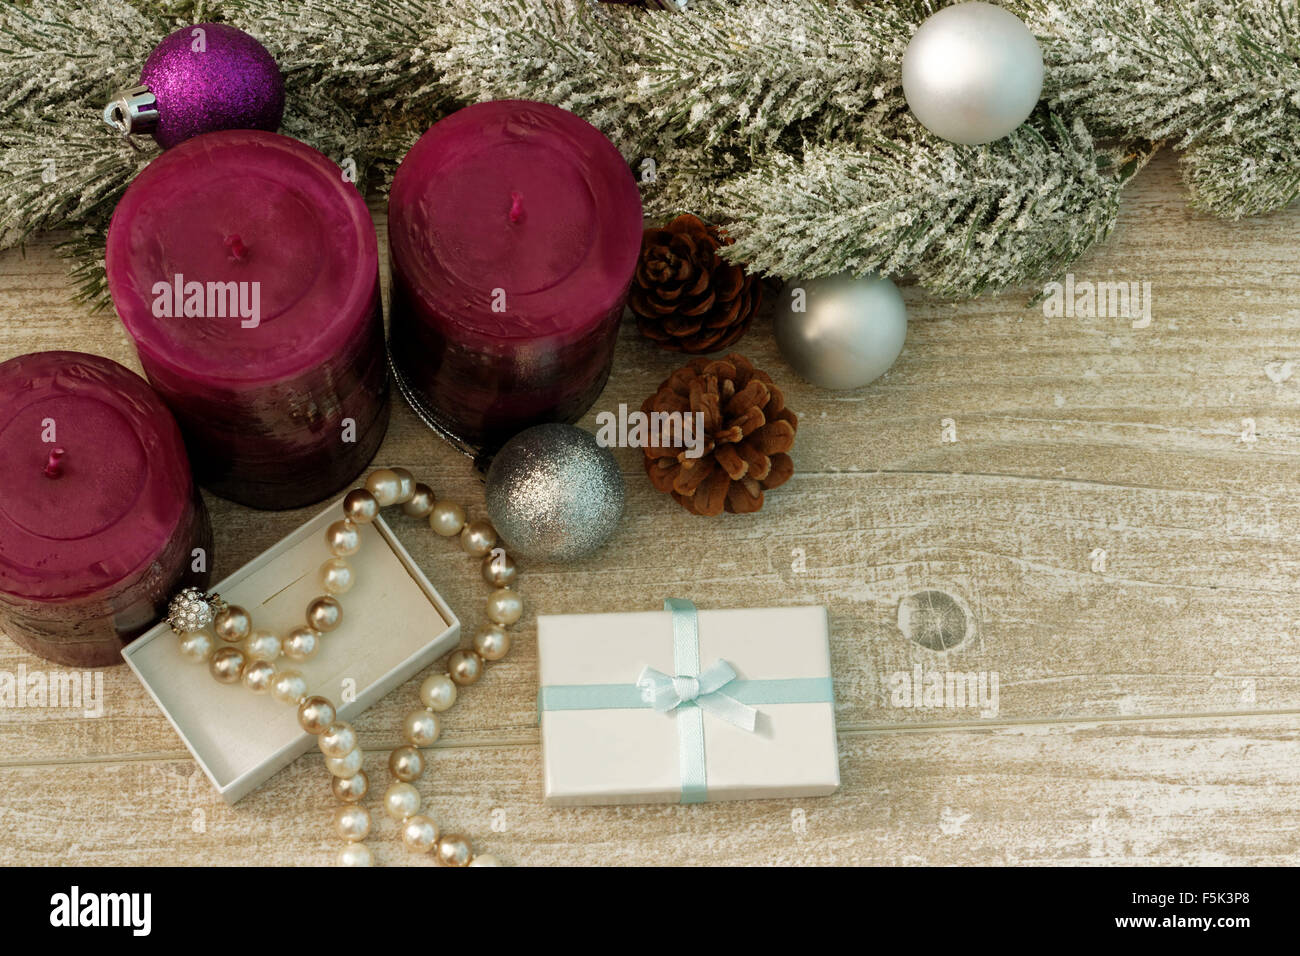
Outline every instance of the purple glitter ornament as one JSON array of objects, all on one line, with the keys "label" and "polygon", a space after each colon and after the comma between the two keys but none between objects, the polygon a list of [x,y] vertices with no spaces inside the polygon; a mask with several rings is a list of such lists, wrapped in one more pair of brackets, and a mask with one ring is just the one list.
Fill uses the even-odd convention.
[{"label": "purple glitter ornament", "polygon": [[165,149],[204,132],[231,129],[259,129],[273,132],[278,129],[284,108],[284,82],[275,60],[259,42],[247,33],[221,23],[201,23],[175,30],[152,51],[142,70],[141,83],[156,100],[157,121],[152,131],[155,140]]}]

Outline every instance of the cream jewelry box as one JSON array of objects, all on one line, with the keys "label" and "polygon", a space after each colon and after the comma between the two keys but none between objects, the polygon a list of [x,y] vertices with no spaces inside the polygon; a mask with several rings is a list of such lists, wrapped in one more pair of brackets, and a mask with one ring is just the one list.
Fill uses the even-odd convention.
[{"label": "cream jewelry box", "polygon": [[[339,703],[339,719],[351,720],[458,644],[461,624],[381,517],[360,527],[363,547],[348,561],[355,567],[357,582],[347,595],[342,623],[323,637],[320,651],[310,660],[299,663],[282,659],[277,666],[299,669],[311,689]],[[315,745],[316,738],[300,729],[294,708],[242,687],[215,682],[205,666],[186,662],[177,651],[177,637],[164,622],[135,639],[122,655],[224,799],[233,804]],[[338,502],[211,588],[226,601],[249,609],[256,625],[284,633],[302,623],[306,606],[319,594],[318,568],[330,556],[324,544],[325,528],[339,517]]]}]

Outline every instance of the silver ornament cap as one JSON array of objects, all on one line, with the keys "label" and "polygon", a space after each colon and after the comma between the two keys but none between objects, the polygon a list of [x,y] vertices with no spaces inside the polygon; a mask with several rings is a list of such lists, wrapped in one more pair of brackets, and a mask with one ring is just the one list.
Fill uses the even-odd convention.
[{"label": "silver ornament cap", "polygon": [[611,451],[599,445],[593,435],[575,426],[557,423],[534,426],[516,435],[498,451],[487,472],[485,495],[490,520],[512,555],[539,560],[565,561],[585,557],[600,548],[616,530],[623,512],[625,499],[624,481]]},{"label": "silver ornament cap", "polygon": [[876,276],[860,278],[846,274],[803,281],[792,280],[786,284],[774,315],[775,340],[784,358],[802,379],[827,389],[853,389],[870,383],[891,368],[903,348],[907,329],[906,309],[900,292],[890,279]]},{"label": "silver ornament cap", "polygon": [[105,107],[103,114],[104,122],[128,138],[134,133],[150,133],[156,128],[159,116],[156,99],[153,93],[144,85],[137,85],[117,93]]},{"label": "silver ornament cap", "polygon": [[1030,116],[1041,94],[1044,73],[1041,49],[1035,37],[1021,20],[1003,8],[982,2],[966,2],[943,8],[924,20],[905,49],[902,67],[902,84],[906,102],[918,121],[935,135],[956,144],[979,145],[1007,136]]}]

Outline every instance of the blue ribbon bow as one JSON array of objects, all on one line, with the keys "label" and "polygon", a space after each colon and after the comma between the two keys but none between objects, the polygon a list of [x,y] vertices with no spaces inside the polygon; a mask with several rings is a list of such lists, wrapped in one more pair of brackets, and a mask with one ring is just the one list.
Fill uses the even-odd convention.
[{"label": "blue ribbon bow", "polygon": [[703,715],[706,711],[748,732],[755,732],[759,713],[751,704],[830,703],[833,699],[830,678],[805,678],[762,680],[740,680],[730,663],[720,659],[701,672],[700,663],[697,610],[692,601],[668,598],[663,604],[672,617],[675,676],[671,676],[648,666],[643,669],[635,684],[550,685],[539,690],[539,711],[650,708],[673,717],[679,732],[679,759],[681,775],[681,804],[700,803],[708,799]]},{"label": "blue ribbon bow", "polygon": [[757,710],[720,691],[737,678],[737,674],[727,661],[720,659],[696,677],[686,676],[671,677],[651,667],[644,668],[636,683],[641,690],[643,699],[659,712],[665,713],[683,704],[692,703],[746,731],[753,732],[756,726]]}]

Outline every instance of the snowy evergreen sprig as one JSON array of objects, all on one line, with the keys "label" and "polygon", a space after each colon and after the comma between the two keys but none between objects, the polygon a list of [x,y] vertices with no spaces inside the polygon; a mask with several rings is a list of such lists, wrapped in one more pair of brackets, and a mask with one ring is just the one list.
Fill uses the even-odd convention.
[{"label": "snowy evergreen sprig", "polygon": [[577,112],[608,134],[641,175],[647,213],[656,217],[688,210],[717,220],[738,240],[726,253],[763,271],[806,278],[847,269],[915,276],[935,292],[960,296],[1052,277],[1108,232],[1126,178],[1161,140],[1183,150],[1184,174],[1195,202],[1218,215],[1233,217],[1278,209],[1300,193],[1300,0],[1003,0],[1040,38],[1046,62],[1045,108],[1010,138],[984,147],[955,147],[926,134],[906,110],[898,79],[902,53],[916,26],[945,0],[691,0],[685,12],[650,11],[583,0],[516,0],[456,5],[439,0],[86,0],[0,2],[0,245],[9,246],[36,230],[66,228],[89,291],[102,296],[102,234],[114,202],[154,147],[131,151],[98,120],[109,91],[133,82],[148,51],[171,29],[202,19],[225,20],[259,37],[282,65],[288,94],[284,131],[357,168],[362,186],[384,186],[401,155],[425,128],[462,103],[507,96],[541,99]]},{"label": "snowy evergreen sprig", "polygon": [[1118,210],[1120,188],[1145,157],[1123,157],[1097,150],[1082,121],[1068,127],[1056,116],[1038,115],[1005,139],[985,149],[938,142],[882,140],[855,146],[814,146],[798,160],[783,156],[725,185],[723,205],[735,243],[734,256],[762,270],[784,276],[826,275],[844,271],[912,274],[931,291],[946,296],[971,297],[986,289],[1014,285],[1028,277],[1054,276],[1112,229]]},{"label": "snowy evergreen sprig", "polygon": [[784,134],[795,126],[819,140],[857,136],[894,107],[902,54],[915,25],[896,5],[833,3],[736,3],[729,0],[696,0],[683,15],[639,18],[632,33],[637,67],[629,94],[643,108],[653,125],[675,139],[698,138],[706,146],[734,140],[745,143],[755,152],[778,147]]},{"label": "snowy evergreen sprig", "polygon": [[[638,24],[643,23],[646,13],[622,8],[597,9],[585,0],[500,0],[492,5],[482,4],[460,9],[447,20],[445,33],[434,58],[446,82],[464,102],[509,98],[539,99],[576,113],[603,131],[623,152],[635,152],[648,129],[644,118],[627,95],[632,81],[627,52]],[[655,16],[673,16],[659,11]]]},{"label": "snowy evergreen sprig", "polygon": [[1090,0],[1072,3],[1028,1],[1012,5],[1040,38],[1048,68],[1044,93],[1057,109],[1084,119],[1095,132],[1130,140],[1166,141],[1183,152],[1184,174],[1196,205],[1218,216],[1232,218],[1271,211],[1292,202],[1300,192],[1300,51],[1300,5],[1293,0]]},{"label": "snowy evergreen sprig", "polygon": [[38,118],[48,109],[58,109],[107,97],[107,93],[138,77],[141,62],[158,40],[159,30],[167,28],[165,19],[146,9],[138,9],[127,4],[53,2],[36,5],[0,1],[0,116]]}]

